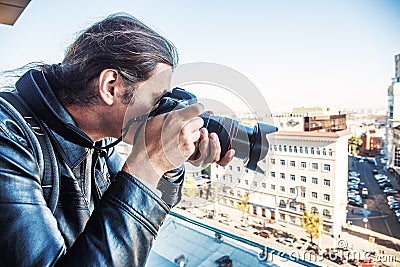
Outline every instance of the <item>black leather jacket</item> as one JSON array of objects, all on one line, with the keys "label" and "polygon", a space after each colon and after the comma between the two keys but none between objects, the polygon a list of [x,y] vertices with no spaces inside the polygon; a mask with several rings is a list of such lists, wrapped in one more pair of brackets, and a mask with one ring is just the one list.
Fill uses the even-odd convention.
[{"label": "black leather jacket", "polygon": [[[25,132],[21,126],[26,120],[7,102],[0,97],[0,249],[1,253],[0,266],[51,266],[55,265],[78,266],[144,266],[153,241],[159,228],[170,208],[159,196],[134,177],[120,170],[123,162],[114,148],[108,149],[107,154],[97,160],[94,167],[92,163],[93,150],[81,147],[66,140],[48,128],[48,133],[55,151],[59,172],[59,189],[56,195],[54,213],[49,209],[44,198],[41,182],[42,165],[35,155],[41,151],[34,151],[35,131]],[[58,101],[49,88],[41,88],[47,100],[57,113],[67,122],[74,123],[73,119]],[[174,189],[172,194],[181,193]],[[110,141],[104,139],[103,144]]]}]

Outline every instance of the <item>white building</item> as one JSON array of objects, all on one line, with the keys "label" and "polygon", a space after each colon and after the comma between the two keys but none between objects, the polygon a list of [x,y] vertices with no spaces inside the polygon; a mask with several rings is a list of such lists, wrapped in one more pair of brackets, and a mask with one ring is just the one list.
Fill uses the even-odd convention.
[{"label": "white building", "polygon": [[279,223],[300,225],[305,209],[316,212],[322,216],[324,223],[324,231],[336,236],[340,234],[342,225],[346,222],[348,161],[347,146],[351,135],[348,131],[330,132],[304,132],[280,131],[274,134],[269,135],[270,145],[270,151],[266,159],[259,165],[265,172],[264,176],[245,169],[242,162],[235,159],[230,165],[223,167],[213,164],[211,170],[211,179],[219,195],[219,204],[235,207],[240,203],[242,195],[247,191],[250,196],[250,215],[272,222]]},{"label": "white building", "polygon": [[397,167],[400,167],[395,165],[395,154],[396,154],[395,150],[396,146],[394,138],[394,134],[393,132],[396,127],[400,125],[400,54],[395,56],[395,76],[392,80],[392,84],[388,87],[388,115],[386,137],[386,144],[385,151],[388,158],[388,165],[396,170]]}]

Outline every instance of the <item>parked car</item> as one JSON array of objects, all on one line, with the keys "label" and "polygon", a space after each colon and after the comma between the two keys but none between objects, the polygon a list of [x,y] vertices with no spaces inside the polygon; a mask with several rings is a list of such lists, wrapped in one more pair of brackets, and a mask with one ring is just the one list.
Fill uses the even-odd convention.
[{"label": "parked car", "polygon": [[357,181],[355,182],[360,182],[360,178],[356,177],[350,176],[348,180],[350,182]]},{"label": "parked car", "polygon": [[362,207],[363,205],[362,201],[357,201],[354,199],[349,199],[348,202],[349,205],[358,206],[358,207]]},{"label": "parked car", "polygon": [[219,220],[219,222],[227,225],[231,225],[231,220],[227,218],[223,218]]},{"label": "parked car", "polygon": [[390,209],[395,210],[396,210],[400,209],[400,203],[393,203],[390,205]]},{"label": "parked car", "polygon": [[323,257],[328,259],[338,264],[343,264],[347,263],[347,261],[345,257],[340,255],[339,254],[332,251],[328,251],[323,253]]},{"label": "parked car", "polygon": [[374,175],[375,180],[377,180],[383,178],[388,178],[387,175],[381,174],[378,174]]},{"label": "parked car", "polygon": [[295,240],[292,238],[281,238],[277,239],[277,242],[281,243],[287,246],[294,246]]},{"label": "parked car", "polygon": [[368,198],[368,195],[369,193],[367,188],[363,188],[361,192],[361,197],[364,198]]},{"label": "parked car", "polygon": [[349,176],[353,176],[356,177],[360,176],[360,173],[354,171],[350,171],[349,174]]},{"label": "parked car", "polygon": [[266,231],[257,231],[259,232],[254,232],[254,234],[258,235],[265,238],[269,238],[270,236],[270,234]]},{"label": "parked car", "polygon": [[390,189],[385,192],[386,193],[389,195],[394,195],[399,193],[400,192],[396,189]]},{"label": "parked car", "polygon": [[379,183],[385,181],[391,182],[390,181],[387,177],[380,177],[375,180]]},{"label": "parked car", "polygon": [[378,170],[377,169],[373,169],[372,173],[374,174],[378,174]]},{"label": "parked car", "polygon": [[383,181],[379,183],[378,184],[381,189],[388,187],[392,187],[392,184],[389,182],[387,181]]},{"label": "parked car", "polygon": [[249,230],[250,227],[249,226],[244,224],[239,224],[241,225],[235,225],[234,227],[238,229],[246,231]]}]

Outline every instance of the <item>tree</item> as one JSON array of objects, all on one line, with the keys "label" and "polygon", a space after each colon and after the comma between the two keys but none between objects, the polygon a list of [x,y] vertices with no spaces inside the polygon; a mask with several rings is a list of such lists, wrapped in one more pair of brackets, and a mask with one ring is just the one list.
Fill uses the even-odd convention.
[{"label": "tree", "polygon": [[250,206],[249,205],[249,199],[250,201],[249,195],[246,191],[241,197],[240,202],[238,203],[237,207],[241,212],[242,210],[242,218],[246,218],[249,217],[244,215],[248,215]]},{"label": "tree", "polygon": [[311,243],[313,243],[313,239],[314,240],[320,237],[321,233],[321,229],[323,224],[323,220],[322,219],[318,214],[314,213],[310,213],[306,210],[303,215],[302,223],[302,227],[306,229],[307,234],[309,234],[311,239]]},{"label": "tree", "polygon": [[189,197],[193,197],[197,195],[198,191],[197,184],[196,186],[196,181],[191,177],[187,177],[189,178],[186,178],[184,183],[183,186],[183,190],[185,195]]},{"label": "tree", "polygon": [[351,154],[353,155],[357,155],[357,150],[363,143],[363,142],[360,138],[353,136],[348,140],[349,149]]}]

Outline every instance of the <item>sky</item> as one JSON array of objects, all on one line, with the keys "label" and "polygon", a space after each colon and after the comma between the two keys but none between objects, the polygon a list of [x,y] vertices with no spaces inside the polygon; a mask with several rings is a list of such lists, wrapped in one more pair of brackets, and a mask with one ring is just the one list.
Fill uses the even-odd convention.
[{"label": "sky", "polygon": [[387,105],[387,90],[394,75],[394,56],[400,53],[400,0],[311,0],[219,1],[207,0],[199,1],[157,0],[126,1],[120,0],[109,1],[79,0],[60,1],[48,0],[32,0],[14,26],[0,25],[0,70],[12,69],[34,61],[43,61],[47,63],[60,63],[68,46],[73,41],[79,32],[112,13],[125,12],[135,16],[171,40],[178,48],[181,64],[200,62],[216,63],[232,68],[248,78],[256,86],[263,96],[271,112],[289,111],[295,107],[327,107],[343,109],[385,109]]}]

